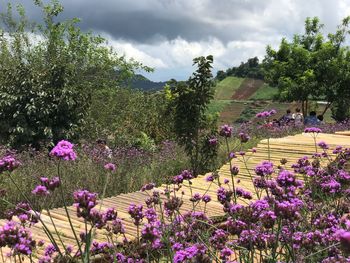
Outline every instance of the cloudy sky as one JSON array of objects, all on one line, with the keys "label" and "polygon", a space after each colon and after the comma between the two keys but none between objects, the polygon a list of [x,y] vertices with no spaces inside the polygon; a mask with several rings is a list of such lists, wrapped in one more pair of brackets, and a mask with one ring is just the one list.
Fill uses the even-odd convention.
[{"label": "cloudy sky", "polygon": [[[283,36],[290,39],[295,33],[302,33],[304,22],[306,17],[318,16],[325,25],[324,32],[333,32],[344,16],[350,15],[350,0],[60,0],[65,7],[63,18],[77,17],[81,19],[80,27],[85,30],[90,30],[107,38],[109,43],[120,53],[133,58],[147,65],[155,68],[155,72],[146,76],[155,81],[167,80],[171,78],[182,79],[187,79],[193,70],[192,66],[192,57],[210,54],[214,55],[214,70],[225,69],[236,65],[250,57],[257,56],[262,60],[267,45],[277,46]],[[32,4],[32,0],[11,0],[12,3],[22,3],[26,8],[28,16],[35,19],[40,16],[40,10]],[[6,0],[0,0],[0,9],[3,9]]]}]

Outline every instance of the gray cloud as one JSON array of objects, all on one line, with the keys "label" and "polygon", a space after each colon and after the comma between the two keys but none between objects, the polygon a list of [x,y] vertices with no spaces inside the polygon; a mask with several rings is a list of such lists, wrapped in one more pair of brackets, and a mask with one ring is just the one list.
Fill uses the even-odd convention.
[{"label": "gray cloud", "polygon": [[[304,23],[306,17],[318,16],[325,25],[324,32],[332,32],[345,16],[350,14],[350,4],[348,0],[236,0],[107,0],[60,0],[66,9],[60,19],[76,17],[81,18],[80,27],[85,30],[91,30],[105,36],[116,50],[158,69],[151,77],[158,80],[181,76],[185,78],[192,72],[191,59],[195,56],[213,54],[215,59],[215,69],[222,69],[236,65],[241,61],[253,56],[263,57],[266,45],[270,44],[274,46],[278,45],[282,37],[292,38],[293,34],[302,32]],[[11,0],[12,3],[22,3],[26,8],[29,17],[33,19],[40,19],[40,10],[32,5],[30,0]],[[0,0],[0,9],[4,6],[5,0]]]}]

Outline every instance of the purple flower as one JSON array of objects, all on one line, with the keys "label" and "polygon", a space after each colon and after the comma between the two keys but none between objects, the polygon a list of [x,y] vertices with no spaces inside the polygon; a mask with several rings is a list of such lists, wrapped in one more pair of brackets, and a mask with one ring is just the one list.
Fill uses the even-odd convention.
[{"label": "purple flower", "polygon": [[147,183],[149,184],[144,184],[146,185],[142,186],[141,191],[143,192],[148,190],[152,190],[155,186],[155,184],[153,183]]},{"label": "purple flower", "polygon": [[108,225],[107,230],[113,231],[111,232],[116,235],[118,234],[122,234],[125,233],[125,230],[122,222],[121,219],[117,218],[114,220],[113,220],[110,227]]},{"label": "purple flower", "polygon": [[112,172],[115,172],[116,168],[116,165],[112,163],[108,163],[104,165],[104,167],[107,171],[108,170]]},{"label": "purple flower", "polygon": [[173,183],[176,184],[180,184],[185,180],[189,180],[193,179],[193,175],[192,174],[189,170],[184,170],[181,172],[182,173],[178,175],[173,178]]},{"label": "purple flower", "polygon": [[315,127],[307,127],[309,128],[305,128],[304,131],[306,133],[320,133],[323,131],[319,128]]},{"label": "purple flower", "polygon": [[201,196],[199,193],[195,193],[190,199],[191,202],[196,202],[200,201],[202,197]]},{"label": "purple flower", "polygon": [[121,253],[117,253],[115,256],[115,258],[118,263],[121,262],[125,262],[126,257],[122,254]]},{"label": "purple flower", "polygon": [[53,191],[60,186],[60,181],[59,177],[54,177],[51,179],[50,179],[46,177],[41,177],[40,180],[41,184],[47,188],[47,190]]},{"label": "purple flower", "polygon": [[208,195],[203,195],[202,197],[202,201],[206,203],[210,202],[211,201],[211,197]]},{"label": "purple flower", "polygon": [[322,141],[317,144],[317,145],[324,150],[329,149],[329,146],[323,141]]},{"label": "purple flower", "polygon": [[224,137],[227,137],[228,138],[232,136],[233,128],[230,126],[226,124],[222,126],[221,127],[219,134]]},{"label": "purple flower", "polygon": [[256,118],[266,118],[270,117],[275,114],[276,114],[276,110],[272,109],[273,110],[260,112],[256,114]]},{"label": "purple flower", "polygon": [[149,208],[145,211],[144,215],[150,224],[151,223],[156,222],[158,217],[156,211],[155,212],[154,208]]},{"label": "purple flower", "polygon": [[56,248],[51,244],[50,244],[46,246],[44,253],[45,256],[51,256],[56,252]]},{"label": "purple flower", "polygon": [[239,173],[239,168],[236,166],[232,166],[231,170],[231,174],[236,175]]},{"label": "purple flower", "polygon": [[263,161],[260,165],[256,166],[255,171],[256,174],[260,176],[266,176],[271,175],[274,171],[273,167],[273,163],[272,163],[268,161]]},{"label": "purple flower", "polygon": [[212,138],[211,138],[208,140],[209,144],[209,145],[214,146],[216,146],[218,143],[218,139],[214,137]]},{"label": "purple flower", "polygon": [[229,248],[226,247],[224,248],[220,251],[220,259],[225,260],[225,261],[229,259],[229,258],[233,253],[233,251]]},{"label": "purple flower", "polygon": [[209,175],[204,179],[208,182],[213,182],[214,181],[214,177],[213,174],[211,174]]},{"label": "purple flower", "polygon": [[39,196],[46,196],[50,194],[46,187],[42,185],[38,185],[38,187],[37,185],[33,191],[32,189],[32,194]]},{"label": "purple flower", "polygon": [[219,189],[218,187],[217,193],[217,197],[219,202],[223,204],[225,204],[225,203],[230,201],[232,195],[233,195],[232,191],[226,190],[225,188],[221,187]]},{"label": "purple flower", "polygon": [[296,182],[296,178],[295,174],[287,170],[282,170],[279,174],[276,180],[279,186],[283,187],[294,186],[299,186],[299,183]]},{"label": "purple flower", "polygon": [[238,186],[235,190],[236,192],[236,196],[241,197],[245,199],[250,199],[248,200],[252,199],[252,197],[251,193],[246,191],[243,189],[239,187]]},{"label": "purple flower", "polygon": [[108,208],[104,213],[104,220],[107,221],[111,221],[116,219],[117,217],[117,211],[113,208]]},{"label": "purple flower", "polygon": [[31,255],[35,247],[35,241],[33,240],[30,232],[22,226],[13,221],[9,221],[0,228],[0,247],[8,246],[12,251],[12,255]]},{"label": "purple flower", "polygon": [[143,207],[144,206],[140,205],[130,204],[129,209],[128,207],[128,212],[131,217],[134,221],[135,226],[136,225],[140,225],[140,223],[142,220],[144,216],[143,211],[142,213]]},{"label": "purple flower", "polygon": [[229,154],[229,158],[232,159],[237,158],[236,154],[234,153],[236,152],[230,152]]},{"label": "purple flower", "polygon": [[332,194],[339,192],[340,192],[341,188],[341,184],[334,179],[332,178],[328,178],[326,181],[320,184],[321,188],[325,191]]},{"label": "purple flower", "polygon": [[19,167],[20,163],[20,162],[15,159],[14,156],[8,155],[0,159],[0,173],[4,173],[2,172],[7,171],[11,172],[18,167]]},{"label": "purple flower", "polygon": [[86,190],[79,190],[75,192],[74,192],[73,196],[74,200],[74,206],[76,207],[77,211],[77,215],[78,217],[82,217],[86,219],[90,216],[90,212],[97,204],[97,193],[93,193]]},{"label": "purple flower", "polygon": [[246,133],[240,132],[239,134],[239,138],[241,142],[241,143],[245,143],[249,141],[250,137],[250,135],[249,137]]},{"label": "purple flower", "polygon": [[68,141],[64,140],[59,141],[56,146],[51,150],[50,155],[65,160],[73,160],[73,162],[76,158],[76,154],[73,149],[73,147],[74,145]]}]

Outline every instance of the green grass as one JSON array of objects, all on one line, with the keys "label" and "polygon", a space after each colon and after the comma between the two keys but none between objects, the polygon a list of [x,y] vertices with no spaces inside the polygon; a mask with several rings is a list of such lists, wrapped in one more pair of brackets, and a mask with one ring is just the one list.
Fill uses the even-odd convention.
[{"label": "green grass", "polygon": [[235,92],[240,86],[244,79],[245,78],[232,77],[231,75],[230,77],[226,77],[225,79],[221,81],[216,85],[215,98],[217,100],[230,100],[233,95]]},{"label": "green grass", "polygon": [[232,102],[230,101],[232,100],[212,100],[208,106],[208,108],[207,112],[210,114],[214,114],[222,112],[225,107]]},{"label": "green grass", "polygon": [[261,88],[256,91],[250,98],[250,99],[257,100],[272,100],[275,95],[278,94],[278,89],[274,87],[269,86],[268,84],[264,84]]}]

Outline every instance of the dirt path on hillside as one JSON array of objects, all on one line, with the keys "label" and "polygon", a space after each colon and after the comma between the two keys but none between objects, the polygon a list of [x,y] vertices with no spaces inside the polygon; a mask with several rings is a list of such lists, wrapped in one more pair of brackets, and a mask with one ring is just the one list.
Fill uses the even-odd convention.
[{"label": "dirt path on hillside", "polygon": [[241,84],[240,87],[239,87],[231,98],[235,100],[244,100],[249,99],[249,97],[253,95],[264,83],[263,80],[246,78]]}]

